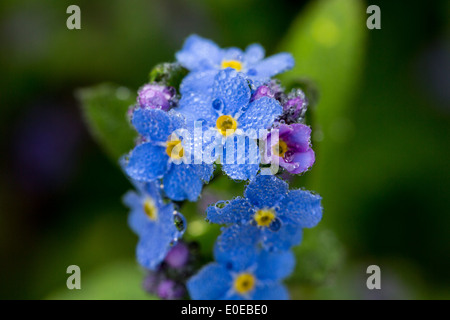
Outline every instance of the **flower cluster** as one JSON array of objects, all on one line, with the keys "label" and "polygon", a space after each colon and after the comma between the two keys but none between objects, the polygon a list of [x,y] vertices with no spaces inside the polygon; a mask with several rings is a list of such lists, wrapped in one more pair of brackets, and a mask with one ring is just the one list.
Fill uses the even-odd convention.
[{"label": "flower cluster", "polygon": [[[135,148],[122,159],[122,167],[137,189],[124,196],[124,203],[130,208],[129,225],[139,238],[136,252],[138,262],[149,271],[143,287],[166,299],[181,298],[187,289],[192,299],[288,299],[287,289],[280,282],[293,271],[295,260],[290,249],[301,242],[303,228],[312,228],[322,219],[321,197],[303,190],[289,190],[289,185],[278,176],[282,173],[300,174],[307,171],[315,162],[315,155],[310,142],[311,128],[303,123],[308,102],[303,92],[297,88],[286,94],[280,83],[272,77],[293,67],[294,61],[290,54],[282,53],[266,58],[264,50],[259,44],[249,45],[245,51],[235,48],[221,49],[212,41],[193,35],[187,39],[182,49],[176,55],[175,70],[183,69],[186,74],[179,85],[170,82],[171,75],[158,77],[139,90],[136,104],[129,111],[130,122],[139,134]],[[205,266],[187,281],[167,276],[167,266],[181,268],[186,264],[188,253],[187,246],[180,241],[186,227],[186,220],[178,210],[183,201],[196,201],[201,194],[203,186],[213,178],[216,167],[233,180],[248,181],[244,196],[210,205],[207,210],[207,221],[224,226],[215,246],[214,255],[216,261]],[[178,266],[171,265],[180,259],[185,261]]]}]

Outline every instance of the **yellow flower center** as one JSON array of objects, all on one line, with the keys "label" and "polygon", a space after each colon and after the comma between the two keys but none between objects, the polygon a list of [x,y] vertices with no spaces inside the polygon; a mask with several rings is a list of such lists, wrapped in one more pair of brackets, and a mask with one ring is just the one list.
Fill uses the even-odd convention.
[{"label": "yellow flower center", "polygon": [[287,143],[280,139],[279,142],[272,147],[272,151],[273,155],[281,157],[284,157],[286,152],[288,151],[288,148]]},{"label": "yellow flower center", "polygon": [[182,145],[181,140],[177,139],[175,140],[171,140],[167,141],[167,143],[166,152],[168,156],[174,159],[181,159],[184,155],[184,150]]},{"label": "yellow flower center", "polygon": [[255,284],[255,278],[252,274],[248,273],[241,273],[235,278],[234,283],[234,289],[237,293],[241,294],[245,294],[252,290],[254,288]]},{"label": "yellow flower center", "polygon": [[235,69],[237,71],[241,71],[242,69],[242,64],[240,61],[234,60],[224,60],[223,62],[222,60],[221,67],[222,69],[229,68],[227,67]]},{"label": "yellow flower center", "polygon": [[263,209],[257,211],[254,216],[254,220],[255,220],[258,226],[267,227],[268,227],[275,218],[275,214],[273,210],[271,209]]},{"label": "yellow flower center", "polygon": [[144,201],[143,208],[145,213],[149,218],[150,219],[154,221],[157,220],[158,216],[158,212],[154,202],[153,199],[149,198],[148,198]]},{"label": "yellow flower center", "polygon": [[228,136],[234,133],[237,127],[237,123],[235,119],[232,117],[228,115],[223,115],[218,118],[216,122],[216,126],[220,133],[224,136]]}]

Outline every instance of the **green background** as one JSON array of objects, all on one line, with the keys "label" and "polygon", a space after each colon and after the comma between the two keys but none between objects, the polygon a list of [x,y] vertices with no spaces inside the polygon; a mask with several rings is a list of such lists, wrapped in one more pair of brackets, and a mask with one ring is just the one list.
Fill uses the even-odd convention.
[{"label": "green background", "polygon": [[[448,299],[450,295],[450,235],[449,105],[450,46],[449,1],[429,2],[336,0],[303,1],[237,0],[67,1],[7,0],[0,3],[0,143],[2,154],[0,161],[0,299],[152,299],[140,289],[143,272],[134,261],[136,238],[126,225],[127,210],[121,203],[121,197],[131,187],[117,166],[116,155],[128,147],[127,130],[119,120],[122,108],[132,102],[136,91],[148,78],[148,73],[155,64],[172,60],[188,35],[194,33],[212,39],[221,46],[245,47],[252,42],[262,43],[269,55],[281,51],[290,51],[296,59],[296,68],[280,77],[284,84],[303,83],[311,94],[318,94],[318,104],[308,111],[308,121],[313,127],[313,144],[317,157],[316,164],[311,171],[295,179],[293,186],[316,191],[323,197],[324,217],[318,228],[305,231],[303,244],[295,249],[298,259],[295,273],[286,281],[294,299]],[[202,212],[211,199],[228,199],[241,193],[242,186],[231,192],[234,184],[226,178],[221,178],[205,189],[205,195],[199,203],[186,205],[183,210],[189,221],[187,237],[201,242],[205,260],[211,259],[209,252],[218,230],[203,223]],[[81,266],[82,290],[69,291],[66,287],[66,268],[73,264]],[[366,8],[370,3],[381,7],[381,30],[366,29]],[[381,267],[382,290],[366,289],[367,267],[373,264]],[[66,9],[72,3],[81,7],[81,30],[68,30]],[[78,89],[92,86],[102,82],[114,83],[97,90],[81,90],[81,97],[94,107],[81,110]],[[98,111],[109,106],[115,115],[106,120]],[[85,123],[95,123],[91,131]]]}]

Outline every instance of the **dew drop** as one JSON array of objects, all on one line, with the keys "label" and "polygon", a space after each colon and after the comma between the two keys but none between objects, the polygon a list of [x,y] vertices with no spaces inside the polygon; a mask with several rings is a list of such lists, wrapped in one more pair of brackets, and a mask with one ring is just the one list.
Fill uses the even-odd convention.
[{"label": "dew drop", "polygon": [[185,229],[185,221],[183,217],[178,213],[175,213],[173,218],[175,226],[179,232],[183,232]]},{"label": "dew drop", "polygon": [[215,206],[217,208],[221,209],[225,207],[227,203],[226,201],[220,201],[216,203]]},{"label": "dew drop", "polygon": [[275,232],[279,230],[281,227],[281,220],[279,218],[275,218],[269,226],[269,228],[270,230]]},{"label": "dew drop", "polygon": [[285,154],[284,159],[287,162],[292,162],[294,159],[294,152],[288,150]]},{"label": "dew drop", "polygon": [[217,98],[218,99],[213,100],[212,105],[212,107],[216,110],[220,111],[223,107],[223,103],[221,99]]},{"label": "dew drop", "polygon": [[227,78],[227,74],[224,72],[220,72],[219,75],[219,80],[225,80]]}]

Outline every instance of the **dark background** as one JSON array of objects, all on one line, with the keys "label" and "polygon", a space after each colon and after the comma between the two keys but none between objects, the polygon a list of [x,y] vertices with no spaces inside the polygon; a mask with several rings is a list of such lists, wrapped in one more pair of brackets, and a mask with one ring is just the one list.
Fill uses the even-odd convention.
[{"label": "dark background", "polygon": [[[449,156],[450,82],[450,5],[448,1],[384,1],[330,0],[338,5],[353,5],[358,23],[338,32],[323,19],[313,28],[312,36],[295,41],[310,13],[328,1],[241,0],[63,1],[7,0],[0,3],[0,146],[2,153],[0,164],[0,299],[83,298],[149,298],[139,288],[142,274],[134,260],[135,237],[125,224],[127,211],[120,198],[130,187],[115,162],[108,158],[92,138],[84,122],[79,102],[75,98],[76,89],[107,81],[126,86],[134,91],[147,81],[149,70],[159,62],[172,61],[188,35],[194,33],[210,38],[223,47],[236,46],[243,48],[253,42],[260,42],[270,55],[282,50],[292,51],[297,61],[297,68],[281,78],[285,81],[300,77],[310,78],[320,93],[319,105],[308,114],[314,130],[313,145],[317,152],[317,164],[311,171],[295,180],[295,185],[317,191],[323,196],[324,218],[318,228],[306,231],[303,245],[296,249],[299,263],[295,273],[288,281],[294,299],[330,298],[357,299],[441,299],[450,297],[450,228],[449,192],[450,184]],[[232,194],[219,188],[229,186],[229,181],[223,181],[214,188],[208,188],[199,206],[191,204],[184,209],[192,222],[186,237],[200,237],[205,253],[212,240],[199,212],[216,197],[228,199]],[[66,267],[72,264],[80,265],[82,273],[82,290],[73,292],[66,289]],[[366,288],[366,267],[372,264],[380,265],[382,275],[382,290],[370,291]],[[381,30],[367,30],[365,9],[371,3],[381,7]],[[72,3],[81,7],[82,30],[68,30],[66,9]],[[334,45],[349,38],[349,51],[332,49]],[[312,47],[329,59],[321,61],[308,51]]]}]

